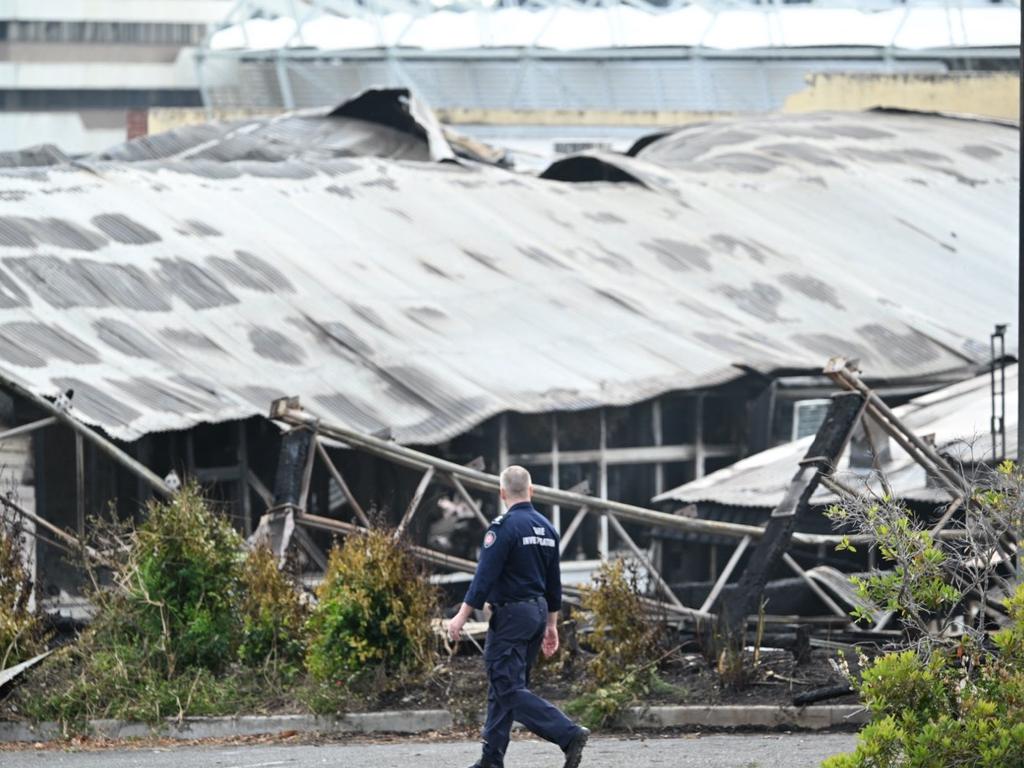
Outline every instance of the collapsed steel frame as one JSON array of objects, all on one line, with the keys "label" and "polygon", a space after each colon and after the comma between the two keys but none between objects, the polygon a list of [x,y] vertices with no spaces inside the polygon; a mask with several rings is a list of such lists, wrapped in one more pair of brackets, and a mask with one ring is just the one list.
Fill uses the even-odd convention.
[{"label": "collapsed steel frame", "polygon": [[[859,492],[841,483],[833,470],[858,420],[868,417],[903,448],[949,496],[945,511],[929,531],[933,537],[948,539],[964,537],[966,530],[948,527],[958,509],[971,502],[966,480],[935,448],[908,429],[844,358],[833,358],[823,372],[857,404],[837,423],[837,397],[810,451],[798,467],[788,492],[765,527],[681,516],[561,488],[534,486],[536,501],[576,511],[562,535],[562,552],[589,514],[600,517],[644,568],[658,596],[645,599],[650,609],[677,623],[714,621],[720,615],[714,611],[744,554],[753,547],[753,554],[740,582],[736,603],[746,607],[732,621],[748,621],[754,616],[752,597],[760,597],[769,568],[780,562],[801,578],[833,617],[765,616],[763,620],[776,623],[815,622],[854,628],[849,614],[823,587],[829,582],[804,569],[787,551],[789,544],[820,546],[847,541],[866,544],[866,536],[808,533],[794,528],[819,483],[839,495],[855,495]],[[303,409],[297,397],[274,401],[268,416],[285,427],[281,455],[273,493],[250,471],[246,483],[260,496],[268,508],[251,540],[264,538],[281,557],[293,541],[322,570],[327,558],[307,533],[307,527],[344,535],[368,531],[374,525],[328,452],[328,447],[356,450],[423,473],[394,534],[401,537],[414,518],[431,483],[444,483],[457,494],[483,526],[490,524],[470,490],[498,493],[499,476],[484,472],[479,461],[465,466],[321,419]],[[736,539],[737,546],[700,607],[685,606],[623,525],[623,521],[681,532],[712,534]],[[82,444],[88,440],[164,498],[174,494],[176,478],[162,479],[95,430],[76,419],[67,401],[54,403],[16,386],[11,387],[50,416],[0,433],[0,441],[59,423],[75,431],[79,514],[84,520]],[[307,508],[314,462],[321,460],[358,522],[350,522],[308,513]],[[87,547],[83,541],[0,494],[0,505],[32,522],[36,535],[66,549],[81,551],[98,563],[106,564],[103,554]],[[427,564],[454,572],[474,573],[476,562],[422,546],[409,545],[413,555]],[[1011,541],[996,554],[1000,562],[1013,568],[1018,552]],[[880,612],[871,631],[882,633],[893,614]],[[570,597],[579,591],[567,588]]]}]

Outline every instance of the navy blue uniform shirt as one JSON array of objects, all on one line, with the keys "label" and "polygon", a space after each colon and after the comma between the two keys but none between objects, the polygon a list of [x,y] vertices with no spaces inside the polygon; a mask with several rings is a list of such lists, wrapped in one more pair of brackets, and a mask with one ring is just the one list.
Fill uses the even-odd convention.
[{"label": "navy blue uniform shirt", "polygon": [[492,522],[485,535],[476,572],[465,597],[464,602],[479,610],[487,602],[496,605],[544,596],[550,613],[561,609],[561,590],[559,537],[548,520],[535,509],[530,502],[521,502],[514,505]]}]

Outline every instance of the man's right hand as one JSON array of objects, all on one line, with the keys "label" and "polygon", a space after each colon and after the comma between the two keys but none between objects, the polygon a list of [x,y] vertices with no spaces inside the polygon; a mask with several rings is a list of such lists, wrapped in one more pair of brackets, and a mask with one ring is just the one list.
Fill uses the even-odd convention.
[{"label": "man's right hand", "polygon": [[545,630],[541,646],[544,656],[548,658],[555,654],[559,647],[559,639],[557,625],[552,624],[548,624]]}]

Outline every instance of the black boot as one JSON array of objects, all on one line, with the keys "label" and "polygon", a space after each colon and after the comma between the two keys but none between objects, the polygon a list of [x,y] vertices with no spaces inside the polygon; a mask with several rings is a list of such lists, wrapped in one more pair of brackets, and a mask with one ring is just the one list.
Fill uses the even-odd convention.
[{"label": "black boot", "polygon": [[565,756],[565,760],[563,768],[577,768],[580,764],[583,750],[586,744],[590,734],[589,728],[581,727],[566,747],[564,751]]},{"label": "black boot", "polygon": [[485,756],[481,756],[481,758],[471,766],[468,768],[504,768],[500,763],[494,762]]}]

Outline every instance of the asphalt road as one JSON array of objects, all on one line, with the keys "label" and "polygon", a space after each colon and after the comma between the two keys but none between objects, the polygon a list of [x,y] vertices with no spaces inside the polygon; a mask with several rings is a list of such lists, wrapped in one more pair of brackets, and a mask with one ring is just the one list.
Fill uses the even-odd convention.
[{"label": "asphalt road", "polygon": [[[0,753],[0,763],[6,768],[131,768],[309,768],[325,766],[347,768],[467,768],[479,755],[479,745],[474,742],[430,743],[412,741],[401,743],[365,744],[202,746],[73,752],[43,750],[7,751]],[[813,734],[711,735],[645,739],[593,738],[585,751],[581,768],[812,768],[819,766],[822,759],[835,753],[852,750],[856,734]],[[504,768],[560,768],[561,755],[557,748],[540,741],[516,740],[510,747]]]}]

